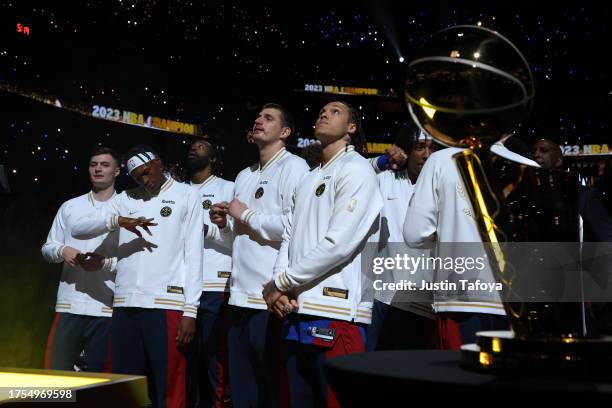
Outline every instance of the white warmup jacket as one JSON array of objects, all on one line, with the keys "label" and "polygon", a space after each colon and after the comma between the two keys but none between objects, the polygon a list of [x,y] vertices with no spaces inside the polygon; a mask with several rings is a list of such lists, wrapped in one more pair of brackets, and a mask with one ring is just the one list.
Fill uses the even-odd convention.
[{"label": "white warmup jacket", "polygon": [[151,195],[142,188],[137,188],[123,192],[110,200],[108,209],[109,215],[104,217],[94,214],[75,225],[72,230],[74,236],[87,237],[119,229],[118,216],[134,218],[153,218],[157,226],[150,227],[152,237],[143,231],[143,238],[139,238],[133,233],[125,229],[119,230],[119,242],[114,307],[130,307],[181,310],[184,316],[196,318],[202,287],[203,229],[203,211],[201,198],[191,186],[177,182],[169,177],[156,195]]},{"label": "white warmup jacket", "polygon": [[[429,250],[410,248],[404,244],[403,229],[409,202],[413,194],[415,185],[411,182],[406,170],[400,171],[387,170],[378,174],[377,178],[383,201],[383,208],[381,212],[381,226],[377,235],[380,251],[377,256],[388,258],[393,258],[398,254],[402,255],[406,254],[411,257],[429,256]],[[401,291],[379,290],[374,293],[375,299],[390,305],[397,304],[402,309],[429,318],[435,317],[432,307],[433,299],[419,292],[412,291],[405,293]],[[432,277],[422,268],[416,271],[411,271],[404,269],[396,269],[384,272],[378,277],[384,282],[392,282],[396,283],[406,280],[417,283],[419,287],[422,280],[431,281]],[[422,299],[418,302],[405,301],[416,294],[427,299]]]},{"label": "white warmup jacket", "polygon": [[232,272],[230,280],[230,305],[264,310],[268,308],[262,297],[262,286],[273,278],[273,270],[280,246],[286,218],[290,211],[293,192],[298,181],[309,168],[304,160],[282,148],[262,168],[256,164],[241,171],[236,178],[234,189],[234,196],[247,205],[248,209],[242,215],[240,220],[230,220],[224,229],[213,228],[208,231],[207,238],[217,239],[226,245],[232,242]]},{"label": "white warmup jacket", "polygon": [[[403,231],[405,242],[410,246],[418,248],[429,245],[437,240],[443,253],[434,254],[440,257],[463,257],[467,255],[480,256],[485,255],[485,250],[477,226],[474,213],[456,164],[452,156],[464,150],[459,148],[447,148],[433,153],[426,162],[418,178],[407,212]],[[470,291],[449,291],[441,290],[434,293],[434,308],[436,312],[464,312],[506,315],[499,294],[495,291],[488,294],[481,290],[477,294],[479,301],[470,301]],[[478,272],[477,277],[481,282],[495,283],[491,268],[487,261],[483,270]],[[461,288],[459,280],[469,279],[469,273],[459,274],[451,271],[443,276]],[[461,243],[480,243],[480,245],[461,245]],[[439,275],[434,277],[437,281],[441,280]]]},{"label": "white warmup jacket", "polygon": [[[231,250],[213,239],[205,239],[204,246],[204,258],[202,275],[203,277],[203,291],[224,292],[229,292],[229,278],[231,274],[232,263]],[[213,225],[216,231],[218,230],[210,220],[209,210],[211,205],[217,203],[225,201],[230,202],[233,197],[234,183],[212,175],[200,184],[189,183],[200,195],[203,209],[204,224],[210,229]]]},{"label": "white warmup jacket", "polygon": [[94,199],[92,192],[85,194],[67,201],[62,204],[55,217],[46,241],[42,248],[42,254],[45,260],[52,263],[63,263],[62,251],[67,246],[77,249],[82,253],[93,252],[106,258],[103,269],[99,271],[91,272],[86,271],[79,267],[74,267],[64,262],[59,285],[55,310],[59,312],[90,316],[101,316],[110,317],[112,313],[112,306],[115,283],[116,252],[118,240],[118,232],[106,233],[90,239],[82,240],[72,237],[71,232],[73,226],[78,223],[81,218],[89,215],[93,212],[102,218],[110,201],[100,202]]},{"label": "white warmup jacket", "polygon": [[299,309],[298,313],[348,321],[371,323],[372,289],[362,287],[361,252],[371,234],[375,233],[382,204],[375,174],[370,163],[354,151],[353,146],[348,146],[336,154],[326,165],[314,168],[303,177],[296,188],[292,213],[283,235],[283,243],[274,270],[275,284],[282,291],[294,291],[298,296]]}]

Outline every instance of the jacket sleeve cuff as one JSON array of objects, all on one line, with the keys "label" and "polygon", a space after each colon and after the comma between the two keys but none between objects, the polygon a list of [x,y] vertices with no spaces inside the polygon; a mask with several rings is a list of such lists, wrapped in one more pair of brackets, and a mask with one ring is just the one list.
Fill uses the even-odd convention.
[{"label": "jacket sleeve cuff", "polygon": [[241,222],[245,224],[245,225],[249,225],[250,221],[251,221],[255,214],[255,211],[251,210],[252,209],[247,209],[241,214],[240,218]]},{"label": "jacket sleeve cuff", "polygon": [[369,159],[370,163],[374,170],[377,174],[381,172],[380,168],[378,166],[378,160],[380,156],[378,156]]},{"label": "jacket sleeve cuff", "polygon": [[104,263],[102,269],[105,272],[110,272],[115,270],[116,269],[117,259],[116,257],[113,257],[109,258],[105,258]]},{"label": "jacket sleeve cuff", "polygon": [[287,271],[284,271],[284,272],[277,274],[274,279],[275,284],[278,289],[282,292],[286,292],[299,285],[298,284],[297,282],[296,282],[288,276]]},{"label": "jacket sleeve cuff", "polygon": [[106,222],[106,226],[109,231],[114,231],[120,228],[118,220],[119,216],[117,215],[112,215],[107,218]]},{"label": "jacket sleeve cuff", "polygon": [[57,250],[56,257],[59,262],[61,262],[64,260],[63,255],[63,251],[65,247],[66,249],[66,245],[60,245]]},{"label": "jacket sleeve cuff", "polygon": [[185,305],[183,308],[183,317],[189,317],[195,319],[197,318],[197,307],[192,305]]},{"label": "jacket sleeve cuff", "polygon": [[205,237],[207,239],[213,240],[217,238],[219,235],[219,230],[216,224],[206,224],[207,228],[207,231]]}]

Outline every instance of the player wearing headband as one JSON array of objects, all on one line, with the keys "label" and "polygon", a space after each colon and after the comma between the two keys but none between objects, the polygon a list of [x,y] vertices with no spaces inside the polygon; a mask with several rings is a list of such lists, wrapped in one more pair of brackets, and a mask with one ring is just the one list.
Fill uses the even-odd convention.
[{"label": "player wearing headband", "polygon": [[[408,153],[405,162],[396,170],[389,169],[378,174],[377,178],[384,205],[381,215],[381,225],[376,244],[380,252],[378,256],[385,258],[393,258],[398,254],[407,254],[412,257],[428,256],[429,251],[409,248],[403,243],[403,226],[408,206],[415,184],[423,166],[435,147],[431,137],[412,125],[401,128],[395,142],[395,147]],[[370,351],[391,349],[430,348],[434,346],[435,316],[432,307],[432,298],[430,294],[411,291],[406,292],[402,291],[378,290],[375,294],[372,323],[368,328],[366,350]],[[387,270],[376,277],[385,282],[400,282],[406,280],[419,283],[428,277],[422,267],[420,270]]]},{"label": "player wearing headband", "polygon": [[[203,212],[201,199],[194,189],[164,176],[161,159],[150,147],[140,145],[128,150],[126,168],[139,187],[123,192],[111,200],[108,213],[104,218],[93,214],[73,227],[73,236],[85,237],[119,230],[119,240],[114,313],[111,327],[112,345],[112,372],[125,374],[148,375],[149,394],[154,406],[180,407],[194,404],[195,388],[193,371],[195,364],[190,344],[195,334],[197,313],[202,285]],[[144,229],[149,235],[143,236],[138,228]],[[155,235],[148,229],[155,225]]]}]

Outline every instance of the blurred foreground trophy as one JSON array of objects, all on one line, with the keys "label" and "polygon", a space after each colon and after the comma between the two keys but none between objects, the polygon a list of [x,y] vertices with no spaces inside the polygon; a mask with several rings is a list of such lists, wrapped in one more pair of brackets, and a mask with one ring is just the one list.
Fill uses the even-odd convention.
[{"label": "blurred foreground trophy", "polygon": [[[489,261],[497,281],[503,284],[502,299],[512,332],[479,332],[478,343],[462,346],[462,363],[464,367],[488,372],[522,374],[569,378],[612,378],[612,345],[611,339],[587,335],[584,314],[584,302],[580,292],[580,219],[578,213],[578,178],[569,172],[551,171],[507,161],[492,154],[490,148],[496,142],[510,134],[531,111],[534,98],[534,80],[528,64],[521,52],[507,39],[495,31],[475,26],[455,26],[436,33],[424,47],[419,57],[409,64],[405,93],[410,114],[418,125],[444,146],[467,148],[454,157],[470,200]],[[562,296],[572,289],[575,293],[571,296]]]}]

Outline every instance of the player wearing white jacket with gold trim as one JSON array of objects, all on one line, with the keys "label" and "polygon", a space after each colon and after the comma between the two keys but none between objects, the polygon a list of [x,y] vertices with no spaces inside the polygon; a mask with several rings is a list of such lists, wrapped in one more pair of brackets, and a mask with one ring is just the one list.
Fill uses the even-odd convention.
[{"label": "player wearing white jacket with gold trim", "polygon": [[285,219],[290,209],[294,189],[299,179],[308,169],[307,162],[285,150],[285,141],[291,133],[293,126],[289,112],[278,104],[265,104],[253,124],[253,140],[259,148],[259,162],[241,171],[235,180],[234,199],[229,203],[218,203],[211,208],[211,219],[220,229],[210,228],[206,237],[216,239],[227,245],[232,245],[232,269],[230,289],[230,321],[228,333],[229,373],[232,402],[235,407],[263,406],[270,407],[284,404],[278,401],[280,380],[278,367],[284,365],[284,361],[277,362],[281,355],[277,346],[280,339],[280,322],[269,314],[261,294],[262,285],[272,279],[274,265],[281,242]]},{"label": "player wearing white jacket with gold trim", "polygon": [[361,253],[370,235],[375,232],[382,203],[375,174],[370,163],[360,155],[350,143],[360,145],[363,141],[358,112],[345,102],[336,101],[325,105],[321,110],[315,126],[315,135],[322,145],[322,164],[306,174],[297,185],[293,201],[293,209],[283,235],[283,242],[275,268],[275,277],[264,288],[263,295],[269,308],[278,316],[284,316],[297,308],[297,312],[289,316],[285,330],[288,350],[288,375],[292,406],[338,406],[336,398],[328,388],[323,370],[324,362],[327,357],[364,351],[365,341],[365,323],[371,322],[372,290],[362,284]]},{"label": "player wearing white jacket with gold trim", "polygon": [[[200,196],[191,186],[177,182],[163,174],[161,161],[152,149],[146,146],[136,146],[128,152],[127,170],[140,186],[117,195],[109,204],[109,215],[103,218],[94,215],[73,227],[73,235],[78,236],[94,235],[120,229],[114,310],[111,328],[113,373],[147,375],[154,386],[149,389],[154,406],[177,406],[191,405],[196,397],[195,387],[188,386],[188,380],[194,377],[195,361],[191,344],[196,328],[196,319],[202,285],[203,227],[203,210]],[[150,234],[144,237],[137,227],[142,228]],[[152,235],[148,226],[155,226]]]},{"label": "player wearing white jacket with gold trim", "polygon": [[[453,258],[470,256],[475,258],[483,257],[486,253],[478,231],[473,210],[453,156],[465,149],[447,148],[433,153],[426,162],[419,176],[406,216],[403,233],[405,241],[409,246],[418,248],[439,243],[438,254],[440,258]],[[434,309],[437,314],[438,338],[440,348],[449,349],[458,349],[462,343],[475,341],[475,331],[484,330],[507,329],[507,318],[498,292],[438,290],[434,292]],[[485,268],[473,274],[435,271],[434,280],[452,282],[461,287],[459,280],[478,279],[482,282],[495,282],[490,265],[485,261]]]},{"label": "player wearing white jacket with gold trim", "polygon": [[42,248],[42,254],[46,261],[53,263],[63,263],[55,308],[56,316],[50,331],[45,358],[45,369],[73,370],[80,354],[84,351],[84,364],[78,367],[88,371],[101,372],[109,369],[109,331],[112,313],[118,233],[112,232],[84,240],[74,238],[71,234],[72,226],[80,222],[81,218],[94,212],[103,217],[109,202],[115,195],[114,184],[120,168],[120,157],[114,150],[106,147],[98,147],[89,159],[89,174],[92,190],[88,193],[69,200],[62,204],[54,220],[46,241]]}]

